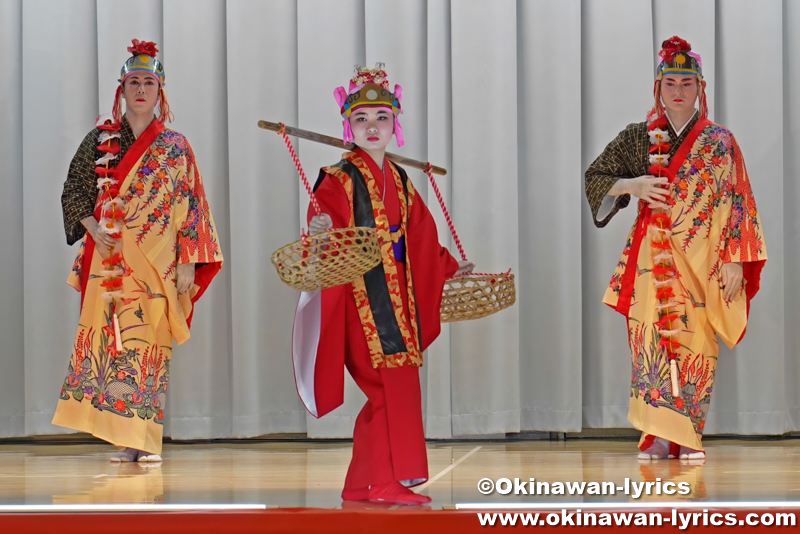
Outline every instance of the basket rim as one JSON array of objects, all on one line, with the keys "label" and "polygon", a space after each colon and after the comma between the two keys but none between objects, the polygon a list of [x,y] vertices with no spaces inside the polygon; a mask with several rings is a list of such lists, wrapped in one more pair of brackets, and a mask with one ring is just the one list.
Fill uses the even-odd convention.
[{"label": "basket rim", "polygon": [[[276,250],[271,254],[270,259],[282,282],[293,289],[301,291],[324,289],[347,283],[362,275],[381,261],[380,238],[371,227],[352,227],[330,229],[312,236],[304,235],[299,239]],[[316,257],[316,266],[322,268],[323,272],[301,272],[307,269],[302,265],[310,260],[304,256],[305,252]],[[329,254],[340,247],[345,250],[352,249],[353,254]],[[332,269],[326,276],[324,271],[326,265]],[[350,240],[352,244],[344,244]]]},{"label": "basket rim", "polygon": [[472,279],[475,280],[479,279],[498,278],[512,280],[515,278],[515,274],[510,272],[494,273],[466,273],[460,276],[456,276],[446,279],[445,282],[456,281],[468,280]]}]

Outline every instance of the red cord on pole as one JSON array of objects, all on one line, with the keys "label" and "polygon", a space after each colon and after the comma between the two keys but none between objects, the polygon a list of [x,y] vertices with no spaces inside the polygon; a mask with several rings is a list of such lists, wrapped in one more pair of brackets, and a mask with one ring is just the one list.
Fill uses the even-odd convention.
[{"label": "red cord on pole", "polygon": [[284,123],[280,123],[281,129],[278,133],[283,139],[290,153],[292,159],[295,165],[302,182],[310,197],[310,200],[317,215],[321,215],[321,209],[318,203],[299,159],[288,136],[286,135]]},{"label": "red cord on pole", "polygon": [[425,172],[429,178],[435,194],[439,202],[456,245],[463,260],[467,260],[462,244],[454,226],[453,222],[437,184],[432,174],[433,165],[429,162],[427,162],[428,168]]}]

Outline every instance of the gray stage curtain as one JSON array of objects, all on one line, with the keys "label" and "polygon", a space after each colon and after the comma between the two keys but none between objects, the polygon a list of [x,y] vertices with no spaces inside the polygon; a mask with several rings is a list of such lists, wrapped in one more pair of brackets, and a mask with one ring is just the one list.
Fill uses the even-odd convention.
[{"label": "gray stage curtain", "polygon": [[[227,0],[1,0],[0,5],[0,245],[0,437],[63,433],[49,424],[65,374],[78,316],[79,296],[64,283],[76,251],[64,245],[59,198],[68,163],[97,114],[108,111],[130,38],[157,40],[167,72],[167,88],[176,120],[171,126],[187,136],[195,149],[220,234],[227,265],[197,308],[191,341],[175,350],[166,431],[173,438],[248,437],[277,432],[307,432],[312,437],[348,437],[364,397],[348,380],[345,405],[319,422],[307,415],[296,395],[290,359],[291,319],[298,294],[280,284],[268,260],[273,250],[297,238],[308,202],[281,139],[256,127],[260,118],[336,135],[342,132],[332,89],[346,84],[355,64],[385,62],[391,81],[404,85],[403,116],[407,145],[396,152],[443,165],[451,171],[439,181],[469,256],[482,272],[512,269],[517,275],[518,305],[490,318],[444,327],[421,371],[427,436],[434,438],[535,430],[560,431],[626,426],[630,365],[623,318],[599,302],[635,215],[630,207],[603,230],[594,229],[583,195],[581,173],[625,124],[642,120],[652,104],[652,77],[660,41],[677,33],[703,55],[712,119],[732,129],[743,149],[764,225],[770,257],[745,341],[735,351],[722,351],[707,433],[777,434],[800,429],[797,392],[800,304],[800,288],[790,281],[800,276],[800,190],[794,174],[800,166],[800,35],[800,2],[793,0]],[[296,146],[309,177],[339,158],[339,151],[301,140]],[[410,176],[437,219],[441,241],[456,251],[424,175],[413,170]]]}]

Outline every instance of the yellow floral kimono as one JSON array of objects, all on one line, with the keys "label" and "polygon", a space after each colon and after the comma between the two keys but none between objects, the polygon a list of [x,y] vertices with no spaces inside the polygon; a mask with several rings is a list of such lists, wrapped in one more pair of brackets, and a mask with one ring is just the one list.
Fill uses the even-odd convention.
[{"label": "yellow floral kimono", "polygon": [[[627,243],[604,298],[605,303],[626,316],[632,359],[631,391],[628,420],[643,432],[640,448],[645,451],[656,437],[697,450],[703,450],[701,439],[711,398],[719,349],[717,335],[731,349],[741,340],[746,329],[750,300],[759,289],[760,272],[767,258],[761,224],[740,148],[730,131],[709,121],[695,117],[680,136],[670,128],[662,133],[674,144],[653,147],[669,151],[670,162],[661,175],[670,179],[670,211],[657,216],[640,200],[638,217],[628,237]],[[605,151],[587,172],[587,198],[598,197],[602,182],[610,184],[620,178],[652,174],[661,160],[653,157],[646,123],[632,124]],[[729,304],[724,300],[720,278],[722,265],[732,262],[743,262],[744,287]],[[660,281],[663,274],[670,274],[673,278]],[[627,161],[614,166],[614,158]]]},{"label": "yellow floral kimono", "polygon": [[[80,322],[53,423],[88,433],[121,447],[129,447],[160,455],[173,337],[179,345],[189,339],[193,306],[222,266],[222,258],[216,231],[193,152],[185,137],[154,121],[122,157],[113,173],[98,167],[100,190],[95,215],[102,223],[109,214],[119,213],[118,230],[122,249],[101,255],[90,236],[84,237],[68,283],[83,293]],[[177,265],[186,263],[196,263],[194,288],[179,296],[176,286]],[[104,148],[111,159],[116,148]]]}]

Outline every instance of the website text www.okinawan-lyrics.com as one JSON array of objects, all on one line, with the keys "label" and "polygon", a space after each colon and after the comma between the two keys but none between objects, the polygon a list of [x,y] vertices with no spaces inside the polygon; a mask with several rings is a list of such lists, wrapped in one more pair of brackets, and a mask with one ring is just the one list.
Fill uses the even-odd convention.
[{"label": "website text www.okinawan-lyrics.com", "polygon": [[724,513],[706,509],[699,511],[681,511],[674,508],[669,512],[627,512],[623,511],[591,512],[578,509],[563,509],[559,512],[478,512],[477,516],[481,526],[491,527],[496,526],[559,527],[583,527],[600,526],[635,527],[656,527],[668,525],[677,526],[681,531],[693,527],[715,527],[726,526],[753,527],[757,526],[796,527],[796,515],[791,512],[736,513],[731,511]]},{"label": "website text www.okinawan-lyrics.com", "polygon": [[[550,511],[501,511],[481,511],[478,505],[469,505],[476,510],[479,522],[483,526],[582,527],[587,526],[633,526],[654,527],[666,525],[676,526],[682,530],[692,527],[743,526],[796,526],[796,517],[794,512],[765,511],[761,512],[727,510],[723,512],[713,509],[711,502],[700,511],[695,505],[691,511],[681,511],[681,504],[676,503],[674,508],[664,507],[664,503],[652,503],[662,511],[624,511],[625,503],[619,503],[614,511],[584,510],[577,507],[562,508],[560,512]],[[611,482],[550,482],[516,478],[482,478],[478,483],[478,490],[482,495],[575,496],[591,496],[626,495],[640,502],[635,506],[644,506],[639,499],[644,496],[688,496],[692,489],[687,482],[664,482],[658,477],[654,481],[638,482],[626,478],[621,486]],[[510,504],[511,509],[527,508],[524,501]],[[499,509],[496,503],[491,508]],[[587,502],[587,509],[593,506]],[[541,508],[542,502],[535,506]]]}]

